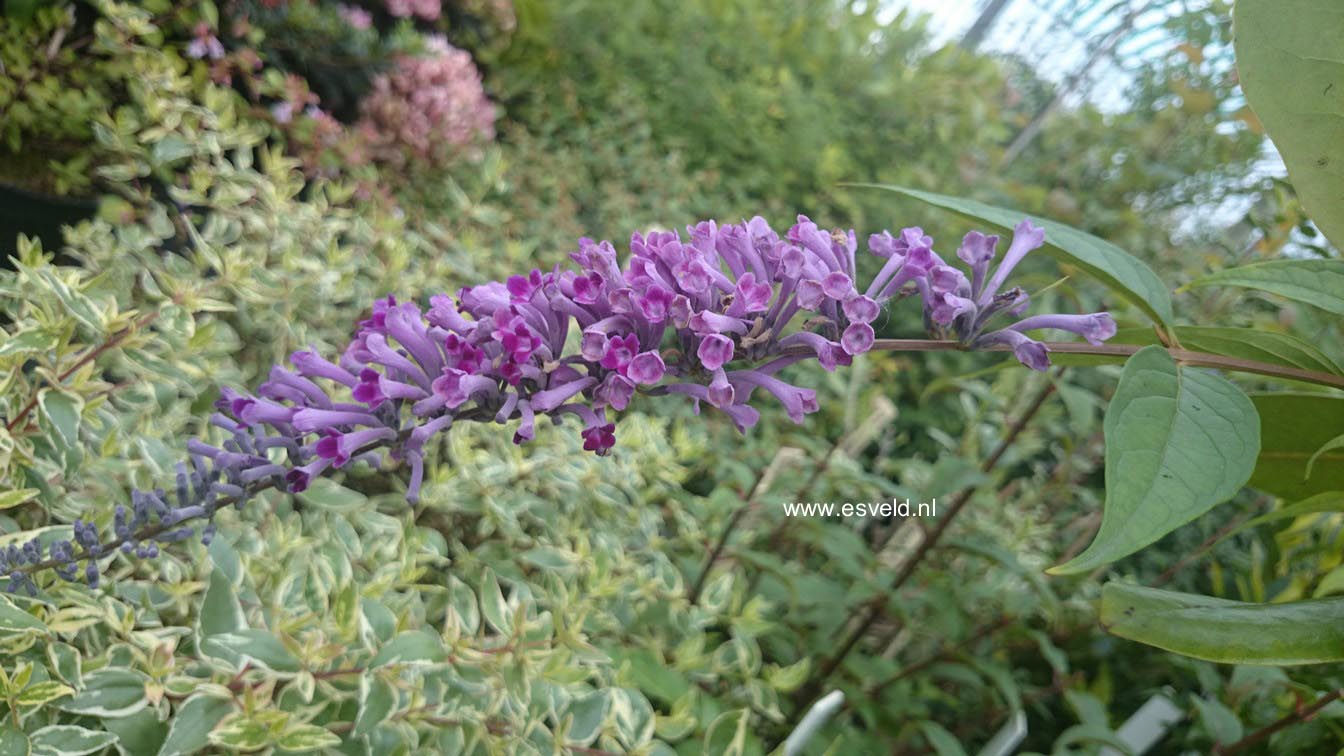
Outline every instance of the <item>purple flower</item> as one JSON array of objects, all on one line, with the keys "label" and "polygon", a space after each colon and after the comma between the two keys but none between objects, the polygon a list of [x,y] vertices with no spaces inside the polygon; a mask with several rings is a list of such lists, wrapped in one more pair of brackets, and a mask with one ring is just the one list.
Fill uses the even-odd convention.
[{"label": "purple flower", "polygon": [[734,353],[734,345],[731,339],[720,334],[712,334],[702,339],[697,350],[697,356],[704,368],[711,371],[716,370],[732,360]]},{"label": "purple flower", "polygon": [[771,299],[774,293],[773,288],[767,283],[761,283],[756,281],[754,272],[746,272],[738,280],[732,309],[748,313],[767,311]]},{"label": "purple flower", "polygon": [[757,370],[735,371],[729,378],[730,382],[746,385],[750,389],[760,387],[771,393],[782,402],[789,417],[796,423],[802,423],[805,415],[819,409],[814,390],[794,386]]},{"label": "purple flower", "polygon": [[315,451],[319,457],[332,460],[334,466],[338,468],[347,464],[357,451],[367,445],[396,438],[395,432],[388,428],[372,428],[346,433],[341,433],[328,429],[325,436],[316,442]]},{"label": "purple flower", "polygon": [[587,427],[582,432],[583,442],[583,448],[588,451],[592,451],[601,456],[605,456],[615,444],[614,424],[608,423],[604,425]]},{"label": "purple flower", "polygon": [[987,235],[977,231],[971,231],[966,234],[957,253],[959,259],[971,266],[972,270],[972,291],[977,294],[981,289],[991,261],[995,253],[1000,237],[996,235]]},{"label": "purple flower", "polygon": [[624,336],[617,336],[611,339],[607,345],[605,352],[600,361],[600,366],[608,370],[622,370],[633,360],[639,349],[639,342],[636,336],[631,333]]},{"label": "purple flower", "polygon": [[594,405],[600,407],[609,406],[618,411],[626,409],[635,391],[636,385],[630,378],[614,372],[608,374],[602,383],[594,392]]},{"label": "purple flower", "polygon": [[867,352],[872,346],[875,340],[875,334],[873,328],[866,323],[853,323],[845,329],[841,339],[841,343],[844,350],[848,355],[855,355]]},{"label": "purple flower", "polygon": [[1024,365],[1034,370],[1044,371],[1049,368],[1048,348],[1043,344],[1033,340],[1014,330],[1004,329],[987,334],[979,339],[974,346],[982,348],[998,345],[1006,345],[1012,348],[1015,357]]},{"label": "purple flower", "polygon": [[1053,329],[1070,331],[1082,336],[1092,345],[1099,345],[1116,334],[1117,328],[1112,316],[1107,312],[1078,315],[1057,314],[1053,315],[1039,315],[1026,318],[1013,324],[1009,328],[1015,331],[1026,331],[1038,329]]},{"label": "purple flower", "polygon": [[1015,227],[1013,240],[1003,259],[982,291],[976,293],[977,301],[981,306],[985,306],[1003,284],[1008,276],[1027,253],[1043,246],[1045,235],[1043,229],[1034,225],[1028,220],[1024,220]]},{"label": "purple flower", "polygon": [[865,295],[854,294],[843,301],[842,310],[847,319],[855,323],[870,323],[876,319],[881,311],[880,305],[874,300]]},{"label": "purple flower", "polygon": [[688,327],[697,334],[705,336],[727,333],[745,334],[748,330],[748,325],[741,319],[706,310],[694,313],[688,320]]},{"label": "purple flower", "polygon": [[648,351],[636,355],[627,366],[625,374],[630,380],[638,384],[651,385],[658,383],[665,373],[666,367],[661,357],[657,352]]}]

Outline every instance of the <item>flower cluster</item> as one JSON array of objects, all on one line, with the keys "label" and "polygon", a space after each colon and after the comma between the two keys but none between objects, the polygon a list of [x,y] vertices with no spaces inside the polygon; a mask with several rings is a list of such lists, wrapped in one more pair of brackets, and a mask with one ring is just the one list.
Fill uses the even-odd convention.
[{"label": "flower cluster", "polygon": [[[345,4],[339,4],[337,8],[337,12],[346,23],[352,28],[358,31],[369,30],[373,25],[373,17],[370,12],[362,8]],[[437,11],[437,2],[435,5]]]},{"label": "flower cluster", "polygon": [[[97,560],[118,548],[125,554],[151,558],[160,544],[194,536],[189,520],[211,521],[216,511],[267,487],[299,493],[317,476],[362,461],[380,466],[386,457],[410,467],[407,500],[417,502],[423,481],[425,444],[459,420],[517,421],[512,440],[520,445],[534,438],[538,416],[577,421],[585,449],[604,456],[616,443],[611,413],[625,410],[637,393],[682,396],[725,413],[742,432],[757,423],[762,397],[779,402],[795,423],[818,409],[816,393],[778,376],[788,366],[811,359],[831,371],[875,346],[874,322],[892,297],[919,295],[931,330],[954,334],[968,349],[1006,344],[1027,367],[1048,367],[1047,347],[1022,332],[1042,328],[1068,329],[1096,342],[1115,334],[1109,314],[1033,316],[988,331],[996,318],[1020,315],[1028,301],[1020,288],[1004,289],[1007,277],[1027,252],[1042,245],[1044,232],[1024,221],[1001,262],[990,272],[998,238],[973,232],[965,237],[956,255],[970,266],[970,277],[934,253],[932,239],[916,228],[870,236],[867,250],[881,260],[879,272],[862,286],[854,231],[826,231],[801,215],[782,237],[761,218],[727,226],[707,221],[688,227],[686,237],[668,230],[632,235],[628,262],[621,268],[613,244],[583,238],[571,258],[577,267],[530,273],[430,297],[426,307],[388,297],[376,302],[342,354],[335,361],[308,349],[291,355],[292,368],[276,366],[253,394],[224,390],[210,423],[228,435],[221,445],[190,441],[191,464],[180,467],[174,491],[139,491],[115,513],[112,538],[104,543],[93,525],[77,521],[73,540],[53,543],[47,562],[37,541],[0,553],[0,570],[11,574],[10,588],[34,587],[27,575],[35,566],[53,566],[67,579],[76,578],[79,559],[90,585],[97,585]],[[214,525],[207,525],[201,537],[208,542]]]},{"label": "flower cluster", "polygon": [[392,71],[380,75],[374,80],[372,90],[362,102],[359,126],[373,147],[393,160],[403,158],[406,151],[422,161],[437,162],[450,152],[494,137],[495,107],[485,95],[480,74],[468,53],[451,46],[441,37],[428,37],[426,56],[399,56]]},{"label": "flower cluster", "polygon": [[436,21],[441,15],[441,4],[439,0],[386,0],[385,4],[388,13],[394,17],[403,18],[414,16],[425,21]]},{"label": "flower cluster", "polygon": [[100,579],[99,560],[117,553],[149,559],[159,554],[159,545],[187,540],[198,535],[196,520],[206,521],[199,531],[200,540],[208,545],[215,534],[214,514],[229,503],[241,508],[253,491],[265,486],[266,477],[289,469],[271,460],[270,449],[283,449],[291,463],[303,460],[303,451],[286,439],[244,427],[218,413],[210,421],[231,436],[217,448],[194,440],[188,441],[189,463],[179,463],[172,492],[161,489],[132,491],[130,507],[119,505],[113,515],[112,532],[104,538],[94,523],[76,519],[71,539],[56,539],[46,543],[38,538],[0,550],[0,575],[9,577],[8,591],[26,590],[32,596],[38,591],[30,573],[47,566],[53,568],[61,578],[72,581],[82,577],[90,587],[97,587]]},{"label": "flower cluster", "polygon": [[1022,364],[1041,372],[1049,367],[1048,347],[1024,335],[1026,331],[1052,329],[1069,331],[1080,335],[1095,346],[1116,334],[1116,325],[1108,312],[1080,315],[1039,315],[1019,320],[999,330],[987,331],[987,327],[1002,315],[1020,316],[1029,304],[1029,296],[1019,287],[1004,289],[1008,276],[1028,253],[1044,245],[1044,231],[1024,219],[1014,230],[1014,237],[1006,253],[991,274],[990,267],[1001,238],[973,231],[964,237],[956,256],[970,267],[971,277],[947,263],[933,251],[933,240],[916,227],[905,229],[897,238],[886,232],[869,237],[870,250],[889,260],[868,293],[882,299],[912,281],[924,304],[926,324],[936,332],[954,334],[961,343],[975,350],[1002,345],[1011,349]]},{"label": "flower cluster", "polygon": [[203,59],[218,60],[224,57],[226,53],[225,49],[208,24],[200,23],[194,28],[193,37],[187,48],[186,53],[189,57],[196,59]]}]

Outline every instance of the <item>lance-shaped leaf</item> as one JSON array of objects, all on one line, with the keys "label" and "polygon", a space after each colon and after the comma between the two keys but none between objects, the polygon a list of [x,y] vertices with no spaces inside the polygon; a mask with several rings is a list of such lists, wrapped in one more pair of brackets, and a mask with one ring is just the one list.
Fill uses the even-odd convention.
[{"label": "lance-shaped leaf", "polygon": [[[1191,282],[1187,287],[1224,286],[1247,288],[1270,293],[1318,307],[1332,313],[1344,315],[1344,260],[1274,260],[1221,270]],[[1339,201],[1344,204],[1344,196]]]},{"label": "lance-shaped leaf", "polygon": [[[1045,244],[1043,251],[1060,261],[1077,265],[1142,310],[1160,324],[1167,325],[1173,318],[1169,289],[1151,268],[1116,245],[1065,224],[1032,216],[1031,221],[1045,230]],[[967,199],[937,194],[893,185],[854,184],[893,191],[1004,231],[1010,231],[1028,214]]]},{"label": "lance-shaped leaf", "polygon": [[1100,621],[1111,634],[1187,656],[1221,663],[1272,665],[1309,664],[1344,661],[1344,597],[1273,604],[1255,604],[1110,582],[1103,589]]},{"label": "lance-shaped leaf", "polygon": [[1239,76],[1246,98],[1278,148],[1304,206],[1327,237],[1338,247],[1344,247],[1344,9],[1337,0],[1237,0],[1234,11],[1234,40]]},{"label": "lance-shaped leaf", "polygon": [[[1344,375],[1344,369],[1317,347],[1289,334],[1249,328],[1198,326],[1176,326],[1170,329],[1185,350],[1218,355],[1322,374],[1318,376],[1303,375],[1299,379],[1322,383],[1334,376]],[[1074,354],[1059,352],[1051,355],[1052,363],[1068,366],[1089,366],[1123,363],[1127,357],[1123,355]],[[1108,344],[1152,345],[1160,343],[1158,335],[1151,327],[1120,328],[1114,337],[1108,340]],[[1246,365],[1245,372],[1268,373]],[[1006,365],[1018,364],[1010,360]]]},{"label": "lance-shaped leaf", "polygon": [[1136,552],[1234,495],[1250,476],[1260,445],[1259,419],[1254,405],[1235,385],[1213,372],[1179,366],[1163,347],[1147,346],[1128,360],[1104,420],[1106,497],[1102,525],[1093,543],[1072,561],[1049,570],[1054,574],[1081,573]]}]

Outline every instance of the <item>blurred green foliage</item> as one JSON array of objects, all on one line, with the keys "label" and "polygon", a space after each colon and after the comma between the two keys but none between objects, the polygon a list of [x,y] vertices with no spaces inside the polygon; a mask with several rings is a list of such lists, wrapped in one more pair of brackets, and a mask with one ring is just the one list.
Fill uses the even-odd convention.
[{"label": "blurred green foliage", "polygon": [[[1103,368],[1043,376],[1003,367],[990,355],[870,355],[842,374],[797,371],[789,379],[817,388],[824,410],[799,427],[770,411],[750,437],[674,401],[645,401],[623,419],[612,458],[584,456],[571,433],[541,428],[536,443],[517,449],[494,427],[458,427],[433,455],[422,503],[411,510],[400,496],[404,470],[358,471],[294,498],[270,494],[225,519],[210,549],[191,544],[151,562],[113,560],[106,592],[43,580],[39,598],[1,598],[0,751],[61,752],[550,753],[576,747],[616,753],[762,753],[797,724],[796,698],[859,614],[877,605],[880,618],[826,684],[847,691],[849,703],[813,743],[810,753],[974,751],[1017,710],[1027,713],[1031,751],[1091,754],[1156,691],[1186,712],[1162,752],[1203,751],[1274,721],[1343,681],[1336,669],[1219,668],[1107,637],[1095,623],[1101,575],[1046,580],[1041,570],[1084,548],[1100,520],[1101,410],[1118,370]],[[0,274],[0,544],[67,530],[76,517],[106,524],[130,487],[163,483],[222,385],[251,385],[293,348],[339,344],[375,295],[417,297],[561,260],[580,234],[617,239],[648,226],[760,213],[781,221],[795,212],[872,231],[922,222],[945,241],[966,230],[836,182],[879,179],[993,200],[1103,233],[1181,282],[1210,269],[1280,252],[1303,220],[1288,189],[1273,185],[1230,237],[1182,226],[1211,201],[1264,189],[1248,168],[1261,143],[1236,104],[1231,76],[1190,53],[1226,33],[1217,9],[1176,29],[1189,44],[1145,70],[1129,111],[1064,110],[1022,159],[1000,168],[1001,150],[1049,89],[1010,63],[927,46],[925,32],[905,15],[880,25],[873,10],[820,2],[521,2],[514,27],[467,23],[482,9],[456,5],[437,28],[476,50],[491,94],[508,109],[497,145],[442,172],[359,170],[313,175],[262,105],[286,85],[282,55],[252,83],[213,81],[209,63],[183,57],[187,25],[215,9],[206,3],[49,5],[31,19],[1,18],[3,132],[14,150],[51,140],[87,157],[0,161],[32,189],[97,194],[101,209],[57,238],[0,241],[11,262]],[[1217,540],[1227,520],[1266,510],[1271,501],[1247,493],[1107,573],[1255,602],[1339,592],[1338,513],[1268,523]],[[886,589],[918,546],[927,522],[784,519],[779,502],[938,498],[941,504],[966,489],[967,512],[899,593]],[[1339,324],[1306,309],[1195,291],[1181,305],[1200,322],[1297,332],[1340,359]],[[1270,738],[1267,753],[1313,753],[1339,743],[1343,705]],[[1040,305],[1096,306],[1099,290],[1042,265],[1026,272]],[[988,473],[979,467],[1047,385],[1055,390]],[[308,43],[278,21],[265,30],[272,45]],[[896,307],[884,329],[899,334],[913,314]],[[1207,571],[1181,561],[1211,543]],[[67,38],[77,10],[92,37]]]}]

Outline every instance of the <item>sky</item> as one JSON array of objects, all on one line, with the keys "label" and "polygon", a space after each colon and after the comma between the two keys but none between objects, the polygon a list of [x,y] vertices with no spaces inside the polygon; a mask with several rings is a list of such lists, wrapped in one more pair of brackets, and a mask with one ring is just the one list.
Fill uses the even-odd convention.
[{"label": "sky", "polygon": [[[1118,3],[1083,0],[1011,0],[981,50],[1011,52],[1029,48],[1036,53],[1037,71],[1044,78],[1060,82],[1085,62],[1098,38],[1104,35],[1120,14],[1102,15],[1100,11]],[[1071,104],[1083,97],[1104,110],[1123,110],[1126,105],[1126,90],[1131,82],[1123,67],[1137,62],[1145,56],[1167,51],[1171,44],[1161,26],[1163,10],[1138,16],[1136,26],[1141,29],[1119,45],[1115,57],[1119,62],[1098,65]],[[956,41],[969,29],[988,0],[879,0],[891,16],[904,9],[930,14],[929,30],[935,46]],[[1254,197],[1236,197],[1218,206],[1191,208],[1190,223],[1225,225],[1244,215]],[[1265,141],[1264,155],[1254,172],[1266,176],[1282,176],[1286,171],[1271,142]],[[1073,31],[1056,19],[1072,13],[1076,18]],[[1149,2],[1153,7],[1180,7],[1177,3]],[[1078,7],[1091,8],[1096,11],[1076,12]]]},{"label": "sky", "polygon": [[[1026,53],[1039,62],[1038,72],[1044,79],[1060,82],[1082,66],[1098,42],[1126,14],[1113,8],[1124,3],[1099,0],[1010,0],[981,49],[987,51]],[[1142,31],[1129,35],[1121,42],[1114,57],[1102,60],[1093,68],[1086,83],[1071,100],[1071,105],[1083,97],[1104,110],[1123,109],[1130,78],[1124,69],[1146,55],[1171,48],[1161,24],[1166,12],[1159,10],[1139,15],[1136,24]],[[879,0],[891,15],[905,8],[930,15],[929,29],[935,45],[957,41],[975,21],[987,0]],[[1176,7],[1175,3],[1150,2],[1155,7]],[[1140,0],[1130,0],[1137,7]]]}]

